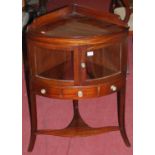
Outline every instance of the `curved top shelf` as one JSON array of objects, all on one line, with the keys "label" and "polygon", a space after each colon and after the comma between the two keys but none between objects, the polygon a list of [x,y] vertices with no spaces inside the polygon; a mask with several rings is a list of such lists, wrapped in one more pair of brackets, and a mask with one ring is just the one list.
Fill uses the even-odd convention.
[{"label": "curved top shelf", "polygon": [[54,41],[56,43],[60,43],[61,41],[72,44],[86,42],[90,41],[94,38],[96,40],[105,38],[114,35],[126,32],[128,31],[127,25],[119,19],[116,16],[109,13],[103,13],[97,12],[93,10],[76,5],[72,5],[74,6],[68,6],[52,12],[43,16],[37,18],[28,28],[28,37],[34,40],[37,40],[45,42],[50,42]]}]

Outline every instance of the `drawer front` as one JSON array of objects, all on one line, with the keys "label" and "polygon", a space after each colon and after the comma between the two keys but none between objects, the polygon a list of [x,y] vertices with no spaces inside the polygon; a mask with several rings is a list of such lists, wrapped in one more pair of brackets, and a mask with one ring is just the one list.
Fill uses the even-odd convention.
[{"label": "drawer front", "polygon": [[87,88],[83,88],[85,87],[81,88],[83,87],[79,88],[73,88],[63,89],[63,97],[66,98],[73,99],[71,98],[76,99],[88,98],[95,97],[98,95],[97,87]]},{"label": "drawer front", "polygon": [[99,93],[99,96],[103,96],[109,94],[119,91],[121,88],[125,86],[125,81],[119,80],[114,81],[109,83],[105,83],[104,85],[101,85]]},{"label": "drawer front", "polygon": [[42,96],[55,98],[62,99],[79,99],[90,98],[102,96],[113,93],[120,90],[125,84],[125,80],[119,79],[114,81],[104,83],[100,85],[90,86],[75,86],[67,87],[69,86],[63,87],[53,87],[47,84],[43,83],[35,83],[34,81],[33,88],[32,86],[34,92],[37,94]]}]

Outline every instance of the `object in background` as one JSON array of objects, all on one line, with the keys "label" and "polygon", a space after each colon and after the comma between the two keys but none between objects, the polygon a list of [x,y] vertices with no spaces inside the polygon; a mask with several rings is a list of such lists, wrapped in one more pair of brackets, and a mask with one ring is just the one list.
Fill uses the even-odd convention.
[{"label": "object in background", "polygon": [[[129,0],[125,0],[121,1],[122,0],[117,0],[112,4],[115,6],[113,11],[115,15],[116,14],[119,15],[120,19],[123,20],[128,24],[129,28],[129,31],[132,35],[133,29],[133,14],[132,9],[133,11],[132,7],[132,3],[131,5]],[[120,1],[123,2],[119,5],[118,5],[114,4],[117,2],[117,4],[119,3],[116,1]]]}]

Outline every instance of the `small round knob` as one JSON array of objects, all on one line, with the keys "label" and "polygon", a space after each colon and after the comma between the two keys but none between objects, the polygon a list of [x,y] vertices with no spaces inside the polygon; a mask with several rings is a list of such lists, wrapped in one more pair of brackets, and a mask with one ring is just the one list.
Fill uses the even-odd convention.
[{"label": "small round knob", "polygon": [[109,88],[113,91],[116,91],[117,89],[118,88],[114,85],[113,85]]},{"label": "small round knob", "polygon": [[41,89],[41,94],[46,94],[46,90],[45,89]]},{"label": "small round knob", "polygon": [[43,34],[47,33],[45,31],[41,31],[42,35]]},{"label": "small round knob", "polygon": [[78,97],[83,97],[83,92],[82,91],[78,91]]},{"label": "small round knob", "polygon": [[81,66],[82,68],[86,68],[86,64],[83,62],[82,61]]}]

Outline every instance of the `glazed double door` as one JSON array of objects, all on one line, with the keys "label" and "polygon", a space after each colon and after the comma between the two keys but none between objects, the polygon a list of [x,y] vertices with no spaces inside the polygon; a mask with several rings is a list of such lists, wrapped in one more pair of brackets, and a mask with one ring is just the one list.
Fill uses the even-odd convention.
[{"label": "glazed double door", "polygon": [[37,47],[35,49],[35,53],[34,51],[35,56],[34,58],[35,70],[35,74],[37,77],[46,79],[55,80],[62,82],[73,82],[74,85],[86,85],[96,80],[104,79],[115,76],[121,74],[122,67],[121,63],[123,58],[122,57],[122,46],[119,42],[114,44],[105,46],[101,45],[88,47],[80,47],[76,48],[76,47],[69,49],[55,50],[57,49],[48,49]]}]

